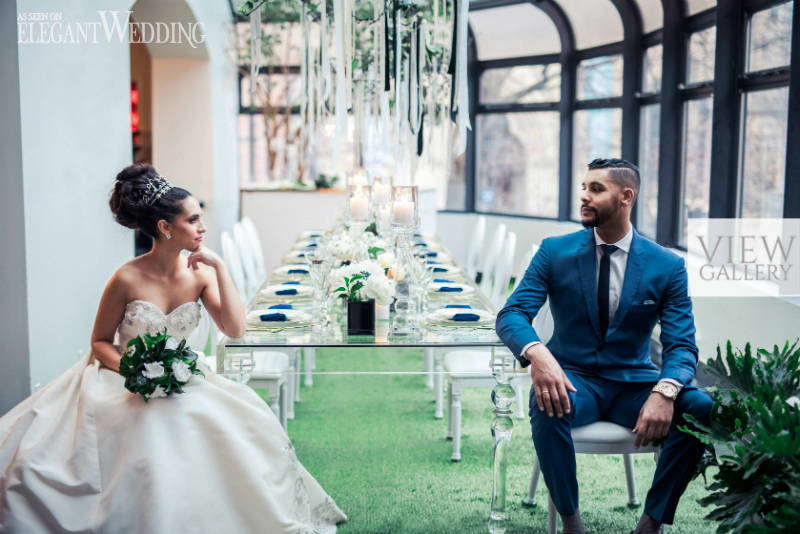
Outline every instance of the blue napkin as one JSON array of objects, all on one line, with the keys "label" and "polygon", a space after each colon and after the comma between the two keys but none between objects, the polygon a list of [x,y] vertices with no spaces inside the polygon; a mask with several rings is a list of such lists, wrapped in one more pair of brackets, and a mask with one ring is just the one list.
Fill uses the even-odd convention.
[{"label": "blue napkin", "polygon": [[459,287],[442,286],[437,290],[440,292],[459,292],[463,291],[463,288]]},{"label": "blue napkin", "polygon": [[279,290],[274,294],[279,295],[295,295],[298,293],[297,289],[293,288],[289,289]]},{"label": "blue napkin", "polygon": [[293,306],[290,304],[276,304],[268,307],[268,309],[293,309]]},{"label": "blue napkin", "polygon": [[432,260],[428,260],[425,262],[429,265],[433,265],[440,264],[440,262]]},{"label": "blue napkin", "polygon": [[471,305],[465,304],[449,304],[444,307],[446,308],[460,308],[471,309]]},{"label": "blue napkin", "polygon": [[321,237],[321,234],[317,233],[312,233],[308,235],[310,236],[308,237],[312,238],[317,237]]},{"label": "blue napkin", "polygon": [[456,321],[477,321],[481,318],[478,314],[470,313],[457,313],[452,316],[451,320]]},{"label": "blue napkin", "polygon": [[298,281],[285,281],[287,282],[283,282],[282,285],[298,285],[301,283]]},{"label": "blue napkin", "polygon": [[438,256],[438,252],[427,252],[427,256],[430,257],[436,257]]},{"label": "blue napkin", "polygon": [[310,243],[304,248],[313,248],[318,246],[317,243]]},{"label": "blue napkin", "polygon": [[307,269],[303,269],[298,268],[294,269],[289,269],[288,272],[290,274],[308,274],[309,271]]},{"label": "blue napkin", "polygon": [[304,257],[307,255],[303,252],[301,252],[297,254],[297,257]]},{"label": "blue napkin", "polygon": [[454,281],[452,280],[438,278],[434,278],[433,281],[435,283],[454,283]]},{"label": "blue napkin", "polygon": [[449,272],[447,268],[438,267],[434,267],[433,270],[434,273],[440,272],[439,273],[445,272]]},{"label": "blue napkin", "polygon": [[264,314],[260,315],[260,321],[286,321],[287,319],[286,315],[282,313],[272,313],[270,314]]}]

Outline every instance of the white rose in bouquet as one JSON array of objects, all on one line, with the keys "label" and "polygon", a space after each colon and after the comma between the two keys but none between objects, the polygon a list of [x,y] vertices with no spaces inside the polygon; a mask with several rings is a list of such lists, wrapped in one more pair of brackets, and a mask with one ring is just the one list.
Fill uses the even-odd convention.
[{"label": "white rose in bouquet", "polygon": [[327,249],[334,258],[340,262],[353,262],[357,261],[361,251],[361,246],[355,242],[349,233],[343,232],[332,235],[327,244]]},{"label": "white rose in bouquet", "polygon": [[146,395],[146,398],[151,399],[157,398],[166,397],[167,395],[164,389],[160,386],[156,386],[156,387],[153,392],[148,395]]},{"label": "white rose in bouquet", "polygon": [[365,282],[365,286],[363,290],[369,298],[374,298],[377,304],[386,305],[391,303],[395,294],[395,283],[387,277],[382,270],[377,273],[368,277]]},{"label": "white rose in bouquet", "polygon": [[171,366],[174,377],[181,383],[186,383],[192,377],[192,373],[190,368],[185,362],[178,360],[174,360]]},{"label": "white rose in bouquet", "polygon": [[164,376],[165,372],[164,366],[159,362],[154,362],[152,363],[145,363],[144,365],[145,369],[142,373],[146,378],[151,379],[160,378],[158,377]]}]

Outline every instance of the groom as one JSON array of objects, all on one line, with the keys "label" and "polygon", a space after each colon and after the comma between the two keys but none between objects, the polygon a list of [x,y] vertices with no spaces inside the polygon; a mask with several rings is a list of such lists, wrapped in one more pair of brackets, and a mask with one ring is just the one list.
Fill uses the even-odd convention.
[{"label": "groom", "polygon": [[[639,190],[640,178],[636,166],[622,159],[596,159],[589,164],[581,192],[581,222],[586,229],[567,235],[544,239],[518,287],[497,316],[496,331],[524,367],[529,365],[533,386],[529,402],[533,441],[548,490],[563,521],[564,534],[579,534],[585,532],[578,509],[578,489],[571,429],[604,419],[633,429],[636,447],[664,440],[652,484],[635,534],[658,533],[661,524],[672,524],[679,499],[693,475],[703,451],[701,442],[677,429],[687,412],[705,423],[713,403],[708,394],[690,385],[698,362],[691,302],[687,292],[687,276],[682,258],[635,233],[630,222],[631,209]],[[545,346],[530,323],[548,297],[555,325],[551,340]],[[659,370],[650,360],[650,337],[656,322],[660,320],[663,367]]]}]

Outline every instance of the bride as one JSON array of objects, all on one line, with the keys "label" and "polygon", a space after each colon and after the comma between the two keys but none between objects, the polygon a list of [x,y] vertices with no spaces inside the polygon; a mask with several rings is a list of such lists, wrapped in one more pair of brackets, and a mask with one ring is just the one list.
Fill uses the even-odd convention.
[{"label": "bride", "polygon": [[[271,410],[251,389],[218,376],[204,365],[205,378],[194,379],[181,394],[146,401],[124,388],[124,379],[117,371],[128,340],[143,333],[164,330],[177,339],[185,338],[197,327],[203,305],[224,334],[236,337],[244,334],[245,312],[222,259],[201,245],[205,231],[199,202],[184,189],[172,186],[149,165],[132,165],[119,172],[109,204],[116,220],[125,227],[136,228],[155,239],[151,251],[124,264],[111,278],[101,299],[91,339],[91,354],[0,418],[0,532],[163,533],[332,533],[346,517],[296,458],[293,446]],[[187,257],[179,254],[184,248],[192,253]]]}]

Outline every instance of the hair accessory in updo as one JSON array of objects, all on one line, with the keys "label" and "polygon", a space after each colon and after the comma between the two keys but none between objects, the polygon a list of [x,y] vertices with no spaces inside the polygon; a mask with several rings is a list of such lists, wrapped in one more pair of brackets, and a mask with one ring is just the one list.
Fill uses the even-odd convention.
[{"label": "hair accessory in updo", "polygon": [[147,206],[152,206],[159,198],[173,187],[163,176],[158,175],[154,178],[148,179],[143,199]]}]

